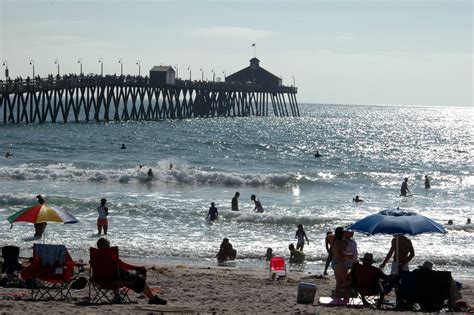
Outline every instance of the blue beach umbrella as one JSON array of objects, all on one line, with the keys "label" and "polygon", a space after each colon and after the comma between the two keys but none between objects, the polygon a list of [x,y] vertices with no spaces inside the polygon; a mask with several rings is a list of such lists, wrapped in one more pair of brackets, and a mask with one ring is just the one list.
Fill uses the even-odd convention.
[{"label": "blue beach umbrella", "polygon": [[[446,234],[447,232],[441,225],[426,217],[405,209],[396,208],[383,210],[376,214],[370,215],[362,219],[347,227],[348,229],[372,235],[377,234],[387,234],[391,235],[404,234],[415,235],[425,233],[439,233]],[[398,256],[398,238],[396,238],[396,246],[397,258]]]},{"label": "blue beach umbrella", "polygon": [[414,235],[431,232],[436,233],[448,233],[441,225],[426,217],[405,209],[396,208],[383,210],[376,214],[370,215],[356,222],[347,228],[360,232],[372,235],[377,234],[387,234],[391,235],[400,234],[405,234]]}]

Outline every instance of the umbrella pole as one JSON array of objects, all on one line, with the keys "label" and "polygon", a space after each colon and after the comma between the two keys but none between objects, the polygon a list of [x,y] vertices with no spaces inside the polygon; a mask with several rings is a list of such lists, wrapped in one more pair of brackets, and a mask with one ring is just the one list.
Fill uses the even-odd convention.
[{"label": "umbrella pole", "polygon": [[399,273],[399,251],[398,253],[399,249],[399,236],[396,236],[396,254],[395,252],[396,257],[395,261],[396,267],[395,273],[398,277]]}]

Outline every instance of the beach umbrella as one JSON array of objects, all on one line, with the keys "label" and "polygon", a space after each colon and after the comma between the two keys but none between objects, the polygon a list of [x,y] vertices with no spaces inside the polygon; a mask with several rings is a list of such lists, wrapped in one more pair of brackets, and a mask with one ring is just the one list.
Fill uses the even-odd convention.
[{"label": "beach umbrella", "polygon": [[6,219],[12,224],[18,222],[40,223],[47,222],[58,222],[68,224],[76,223],[79,221],[77,219],[65,210],[59,207],[50,205],[42,204],[36,204],[36,205],[22,209]]},{"label": "beach umbrella", "polygon": [[396,208],[383,210],[378,213],[368,216],[356,222],[347,228],[372,235],[377,234],[387,234],[391,235],[400,234],[405,234],[414,235],[431,232],[436,233],[448,233],[441,225],[426,217],[405,209]]},{"label": "beach umbrella", "polygon": [[[416,235],[424,233],[440,233],[444,234],[448,232],[439,224],[427,217],[405,209],[396,208],[383,210],[378,213],[368,216],[347,227],[348,229],[372,235],[377,234],[385,234],[394,235],[401,234]],[[396,238],[396,245],[397,259],[398,257],[398,238]]]}]

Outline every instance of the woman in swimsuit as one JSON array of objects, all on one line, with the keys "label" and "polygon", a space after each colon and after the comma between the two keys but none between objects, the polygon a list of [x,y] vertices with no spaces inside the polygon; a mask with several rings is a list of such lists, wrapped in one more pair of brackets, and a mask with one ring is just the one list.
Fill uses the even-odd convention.
[{"label": "woman in swimsuit", "polygon": [[343,227],[338,227],[335,231],[333,245],[332,243],[331,250],[333,255],[332,259],[331,266],[334,271],[336,281],[335,296],[336,297],[344,298],[349,297],[349,283],[347,279],[348,269],[345,264],[345,260],[352,257],[352,254],[345,254],[345,249],[346,245],[344,241],[344,231]]}]

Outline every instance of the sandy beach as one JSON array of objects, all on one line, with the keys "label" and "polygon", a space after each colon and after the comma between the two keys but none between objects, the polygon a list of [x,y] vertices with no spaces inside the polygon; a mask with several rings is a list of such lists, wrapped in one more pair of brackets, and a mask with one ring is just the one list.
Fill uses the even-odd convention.
[{"label": "sandy beach", "polygon": [[[30,291],[26,289],[0,288],[0,309],[3,314],[34,313],[72,313],[76,314],[109,313],[145,313],[149,314],[158,313],[162,314],[167,313],[173,314],[194,313],[215,314],[230,313],[286,314],[295,313],[338,314],[371,314],[375,313],[384,314],[401,314],[410,312],[396,312],[390,309],[378,310],[366,307],[362,308],[354,307],[326,307],[317,304],[320,296],[328,296],[335,285],[334,277],[330,275],[325,277],[290,271],[285,279],[277,281],[269,278],[268,270],[246,270],[233,267],[219,267],[197,268],[184,265],[158,265],[149,267],[147,278],[151,287],[162,289],[161,296],[168,300],[168,305],[149,305],[146,298],[133,292],[129,293],[133,304],[112,304],[90,305],[85,301],[88,294],[88,288],[80,290],[72,290],[73,301],[68,302],[56,301],[28,301]],[[317,285],[316,297],[313,304],[297,304],[296,299],[299,282],[313,283]],[[465,289],[461,291],[464,300],[471,305],[474,304],[473,281],[463,281]],[[4,297],[13,293],[25,296],[19,300],[9,300]],[[387,298],[395,299],[393,291]],[[88,275],[87,270],[84,275]]]}]

